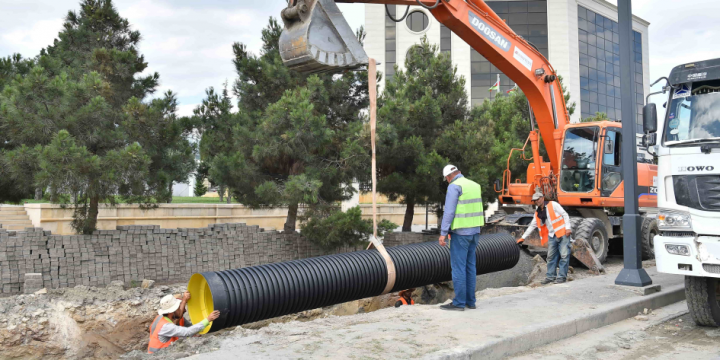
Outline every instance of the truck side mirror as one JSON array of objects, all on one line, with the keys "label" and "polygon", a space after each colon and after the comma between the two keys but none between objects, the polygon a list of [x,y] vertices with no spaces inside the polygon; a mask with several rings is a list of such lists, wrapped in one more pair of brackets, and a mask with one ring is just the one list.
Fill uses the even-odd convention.
[{"label": "truck side mirror", "polygon": [[655,133],[657,130],[657,111],[655,103],[650,103],[645,105],[643,109],[643,129],[645,133]]},{"label": "truck side mirror", "polygon": [[614,144],[613,140],[607,139],[605,142],[604,149],[604,153],[607,154],[613,154],[614,152]]}]

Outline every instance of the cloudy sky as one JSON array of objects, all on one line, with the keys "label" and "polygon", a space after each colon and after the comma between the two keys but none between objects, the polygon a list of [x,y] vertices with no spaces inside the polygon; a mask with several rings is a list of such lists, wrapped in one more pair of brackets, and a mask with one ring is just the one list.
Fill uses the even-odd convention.
[{"label": "cloudy sky", "polygon": [[[226,81],[232,83],[236,76],[232,62],[232,42],[246,43],[250,50],[257,52],[261,45],[260,32],[271,16],[278,16],[281,9],[285,7],[286,0],[151,0],[115,0],[118,11],[144,36],[140,48],[149,63],[148,71],[161,73],[161,93],[169,89],[179,94],[182,115],[188,115],[203,98],[205,89],[211,86],[220,87]],[[635,14],[651,22],[650,31],[650,75],[652,79],[667,75],[673,66],[686,62],[720,57],[720,49],[716,45],[720,36],[720,0],[634,0],[633,5]],[[0,0],[0,58],[17,52],[26,57],[33,57],[56,38],[68,9],[78,10],[79,0]],[[364,24],[364,4],[339,4],[352,29]]]}]

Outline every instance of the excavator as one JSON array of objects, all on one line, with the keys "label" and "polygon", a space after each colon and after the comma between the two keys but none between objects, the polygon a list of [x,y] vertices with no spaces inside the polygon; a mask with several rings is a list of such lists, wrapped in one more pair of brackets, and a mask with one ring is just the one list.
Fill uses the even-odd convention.
[{"label": "excavator", "polygon": [[[598,273],[604,270],[602,264],[608,256],[610,239],[622,238],[622,215],[624,183],[621,165],[621,142],[637,139],[622,139],[620,122],[604,121],[571,124],[561,85],[556,71],[535,46],[517,34],[483,0],[288,0],[288,6],[280,13],[285,27],[280,39],[281,58],[288,67],[304,73],[339,72],[367,66],[369,59],[335,2],[418,6],[426,10],[517,84],[527,97],[530,109],[530,132],[524,147],[510,152],[502,180],[496,179],[494,189],[498,194],[500,209],[486,220],[483,233],[507,232],[519,238],[533,218],[532,195],[538,189],[550,200],[559,202],[570,213],[574,239],[572,250],[573,256],[592,271]],[[639,207],[644,218],[642,228],[644,259],[654,257],[652,238],[658,233],[655,216],[657,204],[657,165],[638,162]],[[525,175],[526,183],[510,171],[510,161],[515,151],[522,152],[522,159],[530,162]],[[522,246],[547,247],[536,232]],[[549,162],[544,160],[540,152],[540,140],[544,144]],[[525,155],[529,143],[531,158]]]}]

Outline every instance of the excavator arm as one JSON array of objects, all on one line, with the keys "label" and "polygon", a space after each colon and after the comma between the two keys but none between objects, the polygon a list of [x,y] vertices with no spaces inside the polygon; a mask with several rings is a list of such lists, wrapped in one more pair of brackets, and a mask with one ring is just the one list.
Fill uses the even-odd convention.
[{"label": "excavator arm", "polygon": [[[527,97],[534,113],[539,131],[545,144],[553,172],[559,175],[562,132],[570,118],[556,71],[545,57],[532,45],[518,35],[482,0],[419,0],[424,5],[429,8],[434,17],[461,38],[517,84]],[[299,71],[310,72],[339,71],[364,65],[367,61],[367,56],[342,16],[334,0],[289,0],[288,8],[283,11],[282,16],[286,29],[281,40],[281,54],[285,63]],[[417,0],[336,0],[341,3],[357,3],[418,6]],[[535,169],[541,169],[541,158],[533,145]]]}]

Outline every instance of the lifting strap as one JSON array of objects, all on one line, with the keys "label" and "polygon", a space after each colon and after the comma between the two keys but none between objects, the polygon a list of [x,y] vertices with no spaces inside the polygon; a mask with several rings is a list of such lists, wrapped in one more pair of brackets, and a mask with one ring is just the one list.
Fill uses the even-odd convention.
[{"label": "lifting strap", "polygon": [[377,237],[377,214],[376,191],[377,178],[376,161],[376,144],[375,140],[376,128],[377,93],[376,78],[376,63],[375,59],[369,59],[368,74],[370,109],[370,126],[372,154],[371,167],[372,175],[372,200],[373,222],[373,234],[370,238],[371,243],[369,244],[368,249],[374,246],[379,252],[385,260],[388,274],[388,281],[382,294],[386,294],[390,292],[394,286],[396,278],[396,271],[394,263],[384,246]]}]

